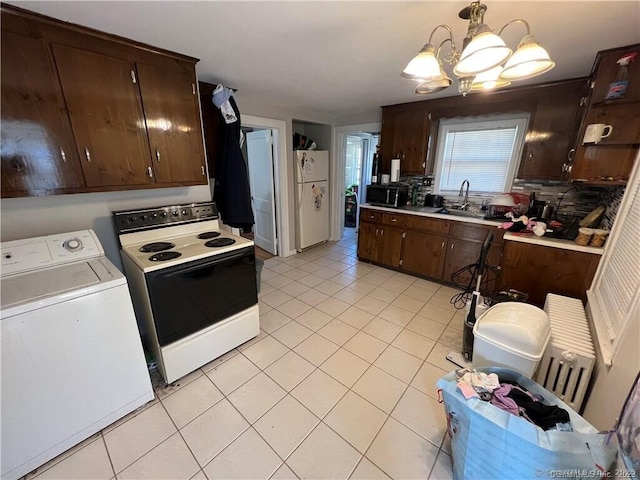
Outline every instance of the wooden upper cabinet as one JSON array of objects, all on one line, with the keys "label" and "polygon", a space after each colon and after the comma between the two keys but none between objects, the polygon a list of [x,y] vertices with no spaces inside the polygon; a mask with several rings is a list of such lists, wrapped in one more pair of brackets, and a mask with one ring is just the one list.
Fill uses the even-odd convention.
[{"label": "wooden upper cabinet", "polygon": [[[628,66],[627,72],[628,86],[624,97],[605,100],[610,85],[618,80],[619,68],[617,61],[623,56],[633,52],[640,53],[640,44],[598,52],[592,74],[592,89],[586,114],[578,132],[576,154],[569,177],[574,181],[589,182],[600,185],[625,184],[631,172],[640,142],[640,63],[637,59]],[[583,144],[582,140],[587,126],[595,123],[603,123],[613,127],[610,135],[597,144]]]},{"label": "wooden upper cabinet", "polygon": [[2,15],[2,197],[108,191],[205,184],[207,180],[195,70],[197,59],[39,15],[14,6],[2,4],[0,8]]},{"label": "wooden upper cabinet", "polygon": [[84,186],[84,180],[64,102],[46,44],[39,38],[12,32],[3,17],[1,39],[2,43],[1,140],[2,197],[46,194],[59,189],[72,189]]},{"label": "wooden upper cabinet", "polygon": [[205,162],[195,75],[193,68],[184,72],[171,71],[139,63],[137,68],[144,111],[156,183],[206,183]]},{"label": "wooden upper cabinet", "polygon": [[596,75],[594,79],[594,83],[592,95],[592,105],[597,106],[601,103],[610,104],[614,104],[634,102],[640,102],[640,85],[637,83],[640,78],[640,58],[636,57],[634,61],[629,64],[627,68],[627,78],[629,82],[626,94],[620,98],[605,100],[607,94],[611,83],[617,81],[619,70],[618,60],[625,55],[634,52],[640,55],[640,43],[632,46],[600,52],[599,53],[596,60]]},{"label": "wooden upper cabinet", "polygon": [[428,109],[421,104],[409,104],[398,107],[383,107],[383,113],[381,139],[381,146],[383,161],[383,173],[389,173],[391,159],[400,157],[401,161],[401,175],[425,175],[427,145],[430,123]]},{"label": "wooden upper cabinet", "polygon": [[85,177],[88,186],[142,185],[152,182],[150,171],[150,155],[142,107],[136,77],[135,66],[126,60],[62,45],[52,45],[60,79],[68,108]]},{"label": "wooden upper cabinet", "polygon": [[565,172],[563,166],[567,164],[573,156],[576,140],[576,133],[586,106],[585,104],[589,83],[586,79],[577,79],[552,86],[540,88],[536,109],[532,114],[517,178],[524,179],[541,179],[558,180],[562,179]]}]

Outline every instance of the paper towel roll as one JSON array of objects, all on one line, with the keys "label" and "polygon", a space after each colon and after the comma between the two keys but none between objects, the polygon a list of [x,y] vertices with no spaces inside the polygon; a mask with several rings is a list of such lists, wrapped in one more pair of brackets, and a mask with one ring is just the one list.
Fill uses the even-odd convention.
[{"label": "paper towel roll", "polygon": [[398,182],[400,177],[400,159],[396,158],[391,160],[391,171],[390,178],[391,182]]}]

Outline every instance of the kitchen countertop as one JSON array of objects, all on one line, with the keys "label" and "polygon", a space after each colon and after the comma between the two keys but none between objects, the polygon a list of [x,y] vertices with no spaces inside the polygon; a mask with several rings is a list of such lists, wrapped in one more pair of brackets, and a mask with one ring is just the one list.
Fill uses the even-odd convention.
[{"label": "kitchen countertop", "polygon": [[[432,218],[498,227],[504,222],[480,218],[456,216],[448,214],[435,213],[443,209],[438,207],[408,206],[398,208],[377,206],[362,203],[361,207],[385,212],[410,214]],[[578,245],[571,240],[560,239],[547,237],[539,237],[532,234],[526,235],[519,234],[515,232],[505,232],[504,241],[514,241],[549,247],[600,255],[604,254],[604,248],[600,247],[582,246]]]},{"label": "kitchen countertop", "polygon": [[407,206],[397,208],[377,206],[362,203],[361,208],[368,208],[374,210],[383,211],[393,213],[403,213],[447,220],[491,226],[499,226],[502,222],[491,220],[486,220],[480,217],[468,217],[456,216],[448,214],[435,213],[443,209],[440,207]]},{"label": "kitchen countertop", "polygon": [[506,232],[504,236],[504,241],[514,241],[549,247],[557,248],[593,254],[599,255],[603,255],[604,251],[604,247],[581,246],[570,240],[546,237],[540,237],[530,234],[521,235],[515,232]]}]

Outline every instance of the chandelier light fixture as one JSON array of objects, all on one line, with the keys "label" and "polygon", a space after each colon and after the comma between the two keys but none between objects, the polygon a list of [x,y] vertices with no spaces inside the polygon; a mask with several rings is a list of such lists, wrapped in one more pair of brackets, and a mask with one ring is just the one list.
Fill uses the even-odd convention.
[{"label": "chandelier light fixture", "polygon": [[[484,23],[484,17],[487,7],[478,1],[474,1],[458,13],[459,17],[469,21],[467,34],[463,41],[462,50],[457,49],[451,28],[444,24],[436,26],[430,34],[428,42],[403,70],[401,76],[420,82],[415,90],[415,94],[431,94],[442,90],[452,85],[452,80],[443,68],[443,60],[453,67],[453,73],[458,77],[459,91],[464,95],[472,91],[478,91],[504,87],[515,81],[530,78],[551,70],[555,65],[544,48],[542,48],[531,34],[529,25],[524,19],[515,19],[506,23],[497,35]],[[526,27],[526,34],[521,40],[515,53],[507,46],[500,36],[507,26],[520,23]],[[449,34],[436,49],[432,41],[435,33],[440,30],[444,30]],[[446,44],[450,45],[443,52],[443,48]]]}]

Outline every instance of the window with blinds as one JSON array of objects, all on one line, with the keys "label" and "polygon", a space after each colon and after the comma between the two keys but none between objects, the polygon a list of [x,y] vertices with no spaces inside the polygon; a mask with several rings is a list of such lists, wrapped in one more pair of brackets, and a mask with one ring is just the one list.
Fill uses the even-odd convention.
[{"label": "window with blinds", "polygon": [[610,365],[615,353],[629,321],[638,321],[640,305],[640,245],[638,234],[640,230],[640,170],[631,177],[635,180],[630,182],[618,212],[612,232],[590,290],[587,292],[593,321],[604,362]]},{"label": "window with blinds", "polygon": [[498,193],[510,191],[519,157],[521,157],[528,120],[528,114],[509,114],[486,117],[458,118],[442,120],[440,124],[438,147],[436,155],[435,190],[445,194],[458,192],[463,181],[469,180],[471,193]]}]

